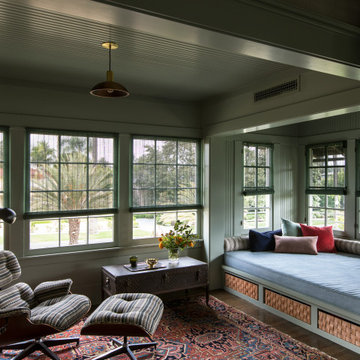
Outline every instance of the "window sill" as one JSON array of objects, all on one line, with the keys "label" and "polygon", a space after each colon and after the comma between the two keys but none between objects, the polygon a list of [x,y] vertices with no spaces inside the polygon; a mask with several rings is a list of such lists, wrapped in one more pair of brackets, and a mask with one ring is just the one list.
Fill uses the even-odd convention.
[{"label": "window sill", "polygon": [[[150,244],[139,244],[127,246],[119,246],[108,248],[89,249],[80,251],[65,252],[51,253],[38,255],[31,255],[31,254],[18,258],[23,264],[30,263],[34,262],[36,260],[37,264],[43,264],[57,262],[67,262],[72,263],[76,261],[82,262],[87,261],[94,259],[105,258],[115,256],[129,256],[133,255],[135,251],[137,252],[143,250],[143,254],[154,250],[158,250],[158,241],[156,244],[155,242]],[[195,244],[194,248],[202,248],[204,243],[202,239],[198,239]]]}]

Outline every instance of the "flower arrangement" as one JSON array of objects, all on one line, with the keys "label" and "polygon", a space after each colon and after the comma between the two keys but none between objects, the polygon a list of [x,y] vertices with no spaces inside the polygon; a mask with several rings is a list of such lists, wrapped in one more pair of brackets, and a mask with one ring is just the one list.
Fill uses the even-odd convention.
[{"label": "flower arrangement", "polygon": [[167,248],[169,252],[169,257],[171,257],[171,254],[177,254],[179,250],[183,250],[186,247],[194,247],[194,243],[193,240],[199,236],[192,234],[192,228],[187,224],[185,224],[178,219],[174,225],[174,230],[170,230],[168,233],[162,234],[159,240],[159,249]]}]

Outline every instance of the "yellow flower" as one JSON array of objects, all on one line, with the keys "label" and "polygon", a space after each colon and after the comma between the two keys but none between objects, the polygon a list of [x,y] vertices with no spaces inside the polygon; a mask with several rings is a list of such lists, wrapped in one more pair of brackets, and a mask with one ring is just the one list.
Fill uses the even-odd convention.
[{"label": "yellow flower", "polygon": [[159,244],[159,248],[162,249],[163,249],[164,245],[163,246],[163,242],[160,242]]}]

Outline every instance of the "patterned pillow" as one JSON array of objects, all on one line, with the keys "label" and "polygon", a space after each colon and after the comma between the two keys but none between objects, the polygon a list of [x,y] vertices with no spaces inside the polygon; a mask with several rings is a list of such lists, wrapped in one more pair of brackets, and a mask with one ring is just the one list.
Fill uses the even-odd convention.
[{"label": "patterned pillow", "polygon": [[360,255],[360,241],[358,240],[349,240],[345,239],[335,238],[335,245],[338,251],[343,252],[359,255]]},{"label": "patterned pillow", "polygon": [[247,237],[235,236],[233,237],[228,237],[224,239],[224,251],[229,251],[244,250],[249,249],[249,238]]}]

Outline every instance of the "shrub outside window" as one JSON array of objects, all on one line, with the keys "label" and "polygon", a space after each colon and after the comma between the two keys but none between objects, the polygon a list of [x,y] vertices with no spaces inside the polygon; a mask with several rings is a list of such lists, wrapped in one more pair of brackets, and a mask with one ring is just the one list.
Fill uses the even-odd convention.
[{"label": "shrub outside window", "polygon": [[26,212],[24,217],[30,219],[30,249],[57,248],[62,248],[113,242],[113,215],[116,211],[117,205],[117,162],[116,158],[117,140],[114,135],[73,133],[55,133],[30,130],[28,134],[28,161],[26,205]]},{"label": "shrub outside window", "polygon": [[243,193],[244,197],[243,208],[243,229],[264,228],[271,228],[272,204],[272,194],[274,193],[273,184],[273,146],[270,144],[257,144],[243,143]]},{"label": "shrub outside window", "polygon": [[326,144],[313,145],[307,146],[307,187],[306,192],[308,195],[308,221],[309,225],[320,226],[327,226],[332,225],[334,230],[344,231],[345,223],[345,205],[346,183],[346,142],[338,142]]},{"label": "shrub outside window", "polygon": [[191,139],[154,137],[136,137],[132,141],[132,184],[130,204],[130,209],[133,213],[133,238],[136,239],[156,237],[169,230],[178,219],[184,221],[190,225],[195,233],[198,229],[198,211],[201,207],[201,171],[200,141]]}]

